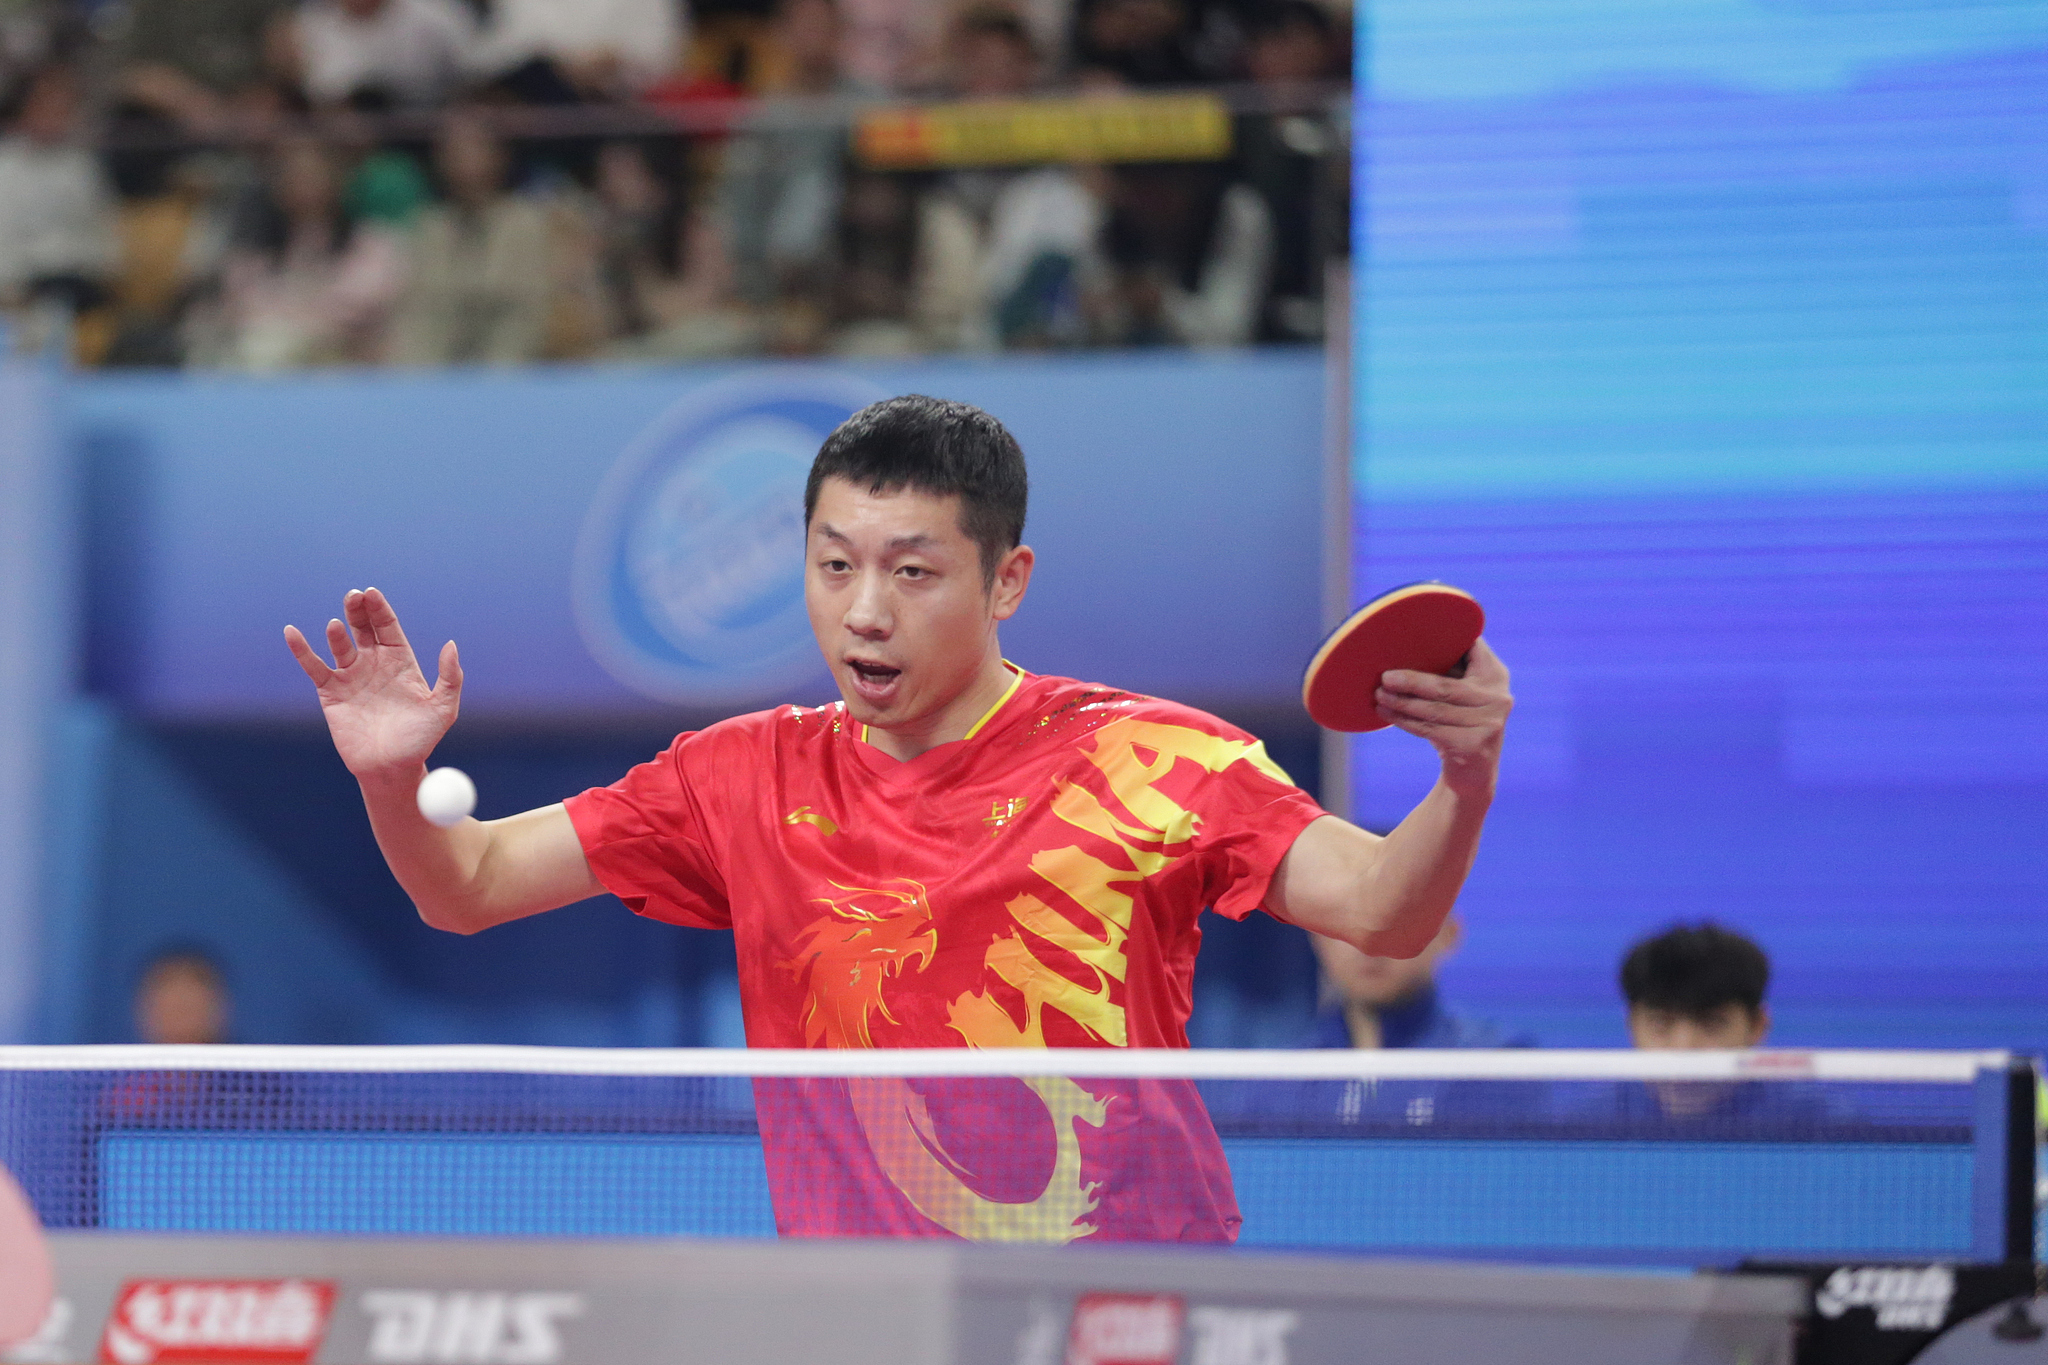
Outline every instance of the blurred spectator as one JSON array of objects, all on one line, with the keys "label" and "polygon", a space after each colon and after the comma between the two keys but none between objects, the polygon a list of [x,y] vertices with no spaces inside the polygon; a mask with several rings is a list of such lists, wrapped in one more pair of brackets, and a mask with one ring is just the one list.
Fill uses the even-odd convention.
[{"label": "blurred spectator", "polygon": [[[1235,130],[1239,172],[1244,183],[1259,194],[1273,225],[1274,250],[1270,297],[1257,326],[1257,339],[1275,341],[1320,340],[1323,330],[1323,273],[1327,256],[1342,250],[1346,216],[1341,169],[1331,163],[1345,151],[1340,134],[1329,119],[1307,111],[1282,114],[1253,113],[1238,117]],[[1343,40],[1324,9],[1312,0],[1267,0],[1248,15],[1246,65],[1252,80],[1276,93],[1344,75]]]},{"label": "blurred spectator", "polygon": [[1343,942],[1318,935],[1310,936],[1322,969],[1326,1002],[1305,1045],[1320,1048],[1475,1048],[1532,1046],[1533,1040],[1525,1036],[1510,1036],[1495,1024],[1455,1012],[1442,1002],[1435,979],[1438,966],[1456,948],[1463,931],[1456,916],[1448,919],[1430,945],[1414,959],[1374,958]]},{"label": "blurred spectator", "polygon": [[1132,345],[1179,344],[1197,346],[1244,345],[1254,339],[1273,275],[1275,250],[1273,218],[1259,192],[1231,178],[1228,167],[1204,162],[1124,165],[1116,168],[1107,241],[1117,278],[1114,328],[1117,339]]},{"label": "blurred spectator", "polygon": [[70,57],[83,36],[84,18],[68,0],[0,0],[0,91],[12,91],[24,76],[45,64]]},{"label": "blurred spectator", "polygon": [[[1091,300],[1102,293],[1104,270],[1097,245],[1106,216],[1094,183],[1102,178],[1061,167],[962,170],[941,177],[919,203],[916,271],[910,310],[931,344],[944,348],[1079,346],[1091,338]],[[965,99],[1011,99],[1029,96],[1038,88],[1041,66],[1031,34],[1014,14],[1000,9],[975,9],[962,16],[952,37],[948,92]]]},{"label": "blurred spectator", "polygon": [[214,1044],[226,1041],[233,1007],[222,971],[210,957],[197,949],[174,949],[157,955],[144,971],[134,998],[135,1028],[142,1041],[153,1044]]},{"label": "blurred spectator", "polygon": [[1768,958],[1759,946],[1742,935],[1710,923],[1677,926],[1633,946],[1622,963],[1619,982],[1628,1004],[1628,1026],[1635,1047],[1654,1049],[1736,1049],[1760,1046],[1768,1032],[1771,1020],[1764,999],[1771,973]]},{"label": "blurred spectator", "polygon": [[739,303],[723,233],[715,217],[700,207],[684,214],[677,273],[646,293],[655,326],[643,336],[626,338],[614,347],[614,353],[624,357],[651,359],[707,359],[759,353],[770,341],[765,318]]},{"label": "blurred spectator", "polygon": [[541,203],[506,192],[506,154],[501,142],[475,112],[456,111],[444,121],[436,146],[436,165],[446,201],[424,212],[412,238],[412,281],[397,323],[392,356],[400,363],[418,365],[469,363],[513,364],[540,359],[546,352],[555,270],[549,215]]},{"label": "blurred spectator", "polygon": [[390,229],[353,218],[343,208],[338,170],[328,149],[309,139],[289,139],[271,156],[269,185],[248,216],[224,265],[218,307],[195,326],[195,355],[231,367],[262,371],[380,359],[389,316],[406,280],[403,244]]},{"label": "blurred spectator", "polygon": [[[757,307],[779,306],[786,313],[785,330],[813,325],[795,316],[825,292],[845,178],[847,143],[844,127],[812,122],[787,127],[760,123],[732,139],[726,149],[717,198],[742,301]],[[834,0],[778,0],[773,36],[786,68],[778,94],[813,98],[860,93],[841,73],[838,60],[839,24]],[[768,108],[762,118],[772,121],[775,112]]]},{"label": "blurred spectator", "polygon": [[599,242],[600,272],[610,313],[610,332],[617,337],[638,337],[653,329],[659,320],[659,296],[663,287],[680,275],[682,198],[673,180],[657,175],[650,163],[648,148],[634,142],[612,142],[601,147],[595,163],[594,212]]},{"label": "blurred spectator", "polygon": [[903,356],[923,350],[923,339],[907,319],[916,221],[913,198],[903,177],[869,172],[849,177],[840,218],[840,241],[834,278],[832,352],[847,356]]},{"label": "blurred spectator", "polygon": [[1077,0],[1074,10],[1073,52],[1076,65],[1109,73],[1121,82],[1137,86],[1196,84],[1219,73],[1201,58],[1197,30],[1187,0]]},{"label": "blurred spectator", "polygon": [[313,105],[382,108],[435,105],[446,100],[462,82],[476,35],[475,17],[463,0],[306,0],[295,16],[293,32],[302,88]]},{"label": "blurred spectator", "polygon": [[489,23],[482,34],[474,58],[477,71],[508,96],[527,104],[548,104],[627,98],[678,69],[687,35],[682,0],[492,0]]},{"label": "blurred spectator", "polygon": [[77,313],[103,304],[119,257],[113,192],[95,156],[75,144],[79,93],[75,75],[67,65],[46,65],[24,78],[4,112],[6,135],[0,142],[0,305],[16,306],[38,298],[58,298]]},{"label": "blurred spectator", "polygon": [[276,112],[282,100],[279,79],[289,64],[287,17],[291,0],[131,0],[120,52],[120,95],[127,113],[169,119],[190,132],[215,133],[237,116],[258,117]]},{"label": "blurred spectator", "polygon": [[[1639,1049],[1749,1049],[1762,1045],[1772,1022],[1765,999],[1770,973],[1769,958],[1753,940],[1710,922],[1677,926],[1632,946],[1619,971],[1632,1043]],[[1618,1099],[1625,1116],[1691,1124],[1817,1124],[1839,1116],[1836,1098],[1798,1080],[1749,1080],[1727,1081],[1665,1081],[1624,1088]]]}]

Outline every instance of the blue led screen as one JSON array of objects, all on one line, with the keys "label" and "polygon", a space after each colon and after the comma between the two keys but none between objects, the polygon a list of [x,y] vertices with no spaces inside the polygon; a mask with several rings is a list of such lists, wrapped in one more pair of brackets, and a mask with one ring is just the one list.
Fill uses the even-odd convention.
[{"label": "blue led screen", "polygon": [[[1624,1042],[1615,968],[1629,941],[1676,920],[1712,917],[1754,934],[1774,956],[1775,1041],[1800,1044],[2048,1047],[2048,320],[2048,5],[1832,1],[1623,4],[1378,3],[1361,56],[1356,228],[1354,597],[1425,576],[1461,584],[1483,600],[1518,693],[1499,801],[1463,907],[1470,933],[1444,977],[1455,1000],[1561,1045]],[[1389,824],[1423,792],[1434,765],[1418,740],[1377,734],[1352,746],[1353,815]]]}]

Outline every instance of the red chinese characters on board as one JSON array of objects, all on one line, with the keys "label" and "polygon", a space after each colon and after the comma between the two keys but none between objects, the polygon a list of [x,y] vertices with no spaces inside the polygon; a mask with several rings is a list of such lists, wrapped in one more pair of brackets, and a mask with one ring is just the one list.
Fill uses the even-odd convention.
[{"label": "red chinese characters on board", "polygon": [[1073,1311],[1065,1365],[1174,1365],[1180,1346],[1184,1317],[1184,1304],[1178,1296],[1093,1293],[1080,1296]]},{"label": "red chinese characters on board", "polygon": [[332,1315],[336,1288],[330,1281],[286,1280],[136,1280],[124,1284],[102,1334],[98,1359],[105,1365],[175,1365],[204,1362],[260,1362],[264,1365],[307,1365],[318,1351]]}]

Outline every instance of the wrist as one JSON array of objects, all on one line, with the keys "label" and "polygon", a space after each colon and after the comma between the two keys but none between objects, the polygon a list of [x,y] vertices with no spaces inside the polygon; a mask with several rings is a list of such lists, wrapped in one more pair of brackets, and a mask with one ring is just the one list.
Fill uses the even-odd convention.
[{"label": "wrist", "polygon": [[1482,811],[1490,805],[1497,789],[1498,769],[1497,762],[1490,761],[1481,763],[1445,763],[1438,783],[1455,798],[1461,806],[1470,806]]},{"label": "wrist", "polygon": [[417,761],[372,769],[353,774],[367,797],[400,796],[411,798],[416,795],[419,784],[427,772],[425,762]]}]

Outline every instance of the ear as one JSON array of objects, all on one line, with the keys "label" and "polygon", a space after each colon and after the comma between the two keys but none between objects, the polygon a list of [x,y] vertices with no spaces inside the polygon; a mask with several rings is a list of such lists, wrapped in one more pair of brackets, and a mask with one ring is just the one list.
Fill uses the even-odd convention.
[{"label": "ear", "polygon": [[991,615],[996,621],[1006,620],[1015,613],[1024,598],[1035,562],[1035,554],[1029,546],[1020,545],[1008,551],[998,563],[991,588]]},{"label": "ear", "polygon": [[1747,1045],[1751,1047],[1761,1046],[1768,1034],[1772,1022],[1768,1005],[1759,1004],[1753,1019],[1751,1035]]}]

